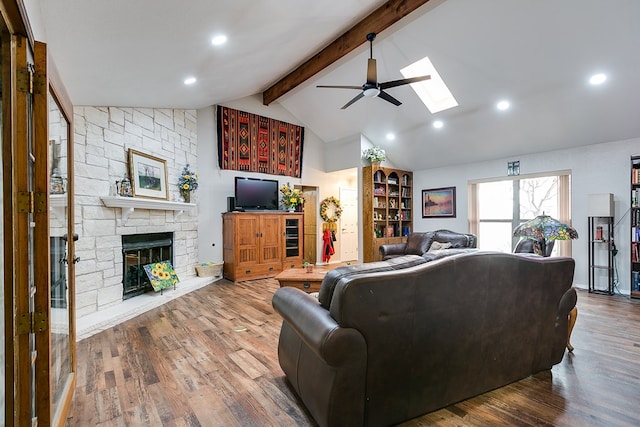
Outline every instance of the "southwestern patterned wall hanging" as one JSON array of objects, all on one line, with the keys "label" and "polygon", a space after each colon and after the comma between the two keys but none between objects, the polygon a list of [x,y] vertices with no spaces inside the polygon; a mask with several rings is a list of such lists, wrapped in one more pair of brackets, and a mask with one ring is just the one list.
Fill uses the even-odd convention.
[{"label": "southwestern patterned wall hanging", "polygon": [[304,131],[303,127],[222,106],[217,106],[218,148],[219,167],[223,169],[253,172],[294,177],[301,177]]}]

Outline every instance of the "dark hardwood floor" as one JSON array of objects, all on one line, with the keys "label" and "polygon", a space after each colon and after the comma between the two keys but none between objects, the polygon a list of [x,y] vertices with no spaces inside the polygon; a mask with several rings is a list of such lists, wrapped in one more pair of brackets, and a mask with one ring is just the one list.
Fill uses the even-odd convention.
[{"label": "dark hardwood floor", "polygon": [[[234,284],[223,279],[78,343],[78,383],[67,426],[311,426],[315,424],[286,383],[277,361],[277,342],[281,319],[271,308],[271,297],[278,285],[273,278]],[[618,296],[596,295],[579,290],[578,301],[579,313],[572,340],[575,350],[553,369],[407,422],[402,426],[639,426],[640,419],[640,303]]]}]

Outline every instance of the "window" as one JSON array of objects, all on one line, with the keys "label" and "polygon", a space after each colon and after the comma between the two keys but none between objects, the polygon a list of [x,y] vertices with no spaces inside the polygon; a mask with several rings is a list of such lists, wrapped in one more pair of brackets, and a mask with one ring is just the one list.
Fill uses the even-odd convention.
[{"label": "window", "polygon": [[[571,224],[570,203],[570,172],[558,172],[553,174],[543,175],[524,175],[504,180],[478,181],[470,184],[469,192],[471,199],[469,205],[470,231],[478,236],[478,247],[483,250],[488,250],[506,252],[512,252],[519,238],[513,237],[512,232],[518,225],[544,213],[567,224]],[[571,252],[570,242],[556,242],[553,254],[570,256]]]}]

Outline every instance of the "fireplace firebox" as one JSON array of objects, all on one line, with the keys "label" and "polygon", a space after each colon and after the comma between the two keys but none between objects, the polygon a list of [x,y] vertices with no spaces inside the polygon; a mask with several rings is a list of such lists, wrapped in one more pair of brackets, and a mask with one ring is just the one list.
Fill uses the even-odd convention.
[{"label": "fireplace firebox", "polygon": [[165,232],[163,233],[152,233],[129,235],[122,235],[123,271],[123,299],[127,299],[146,292],[153,289],[144,269],[145,265],[152,263],[169,261],[173,263],[173,232]]}]

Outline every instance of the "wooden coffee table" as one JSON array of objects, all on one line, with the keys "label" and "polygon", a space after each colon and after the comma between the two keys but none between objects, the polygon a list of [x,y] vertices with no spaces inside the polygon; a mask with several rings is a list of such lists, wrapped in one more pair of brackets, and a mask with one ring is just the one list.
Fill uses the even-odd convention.
[{"label": "wooden coffee table", "polygon": [[312,272],[308,272],[306,268],[300,267],[291,268],[283,271],[274,277],[279,281],[280,287],[288,286],[298,288],[309,293],[319,291],[321,283],[328,271],[347,264],[345,263],[337,263],[328,265],[314,266],[314,267]]}]

